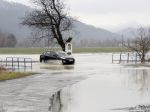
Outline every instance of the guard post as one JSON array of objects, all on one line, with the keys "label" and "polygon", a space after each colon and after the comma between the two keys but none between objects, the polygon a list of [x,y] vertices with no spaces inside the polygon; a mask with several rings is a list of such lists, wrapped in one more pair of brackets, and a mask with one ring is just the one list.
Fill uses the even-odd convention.
[{"label": "guard post", "polygon": [[66,43],[65,47],[65,51],[68,55],[72,55],[72,44],[68,42],[69,43]]}]

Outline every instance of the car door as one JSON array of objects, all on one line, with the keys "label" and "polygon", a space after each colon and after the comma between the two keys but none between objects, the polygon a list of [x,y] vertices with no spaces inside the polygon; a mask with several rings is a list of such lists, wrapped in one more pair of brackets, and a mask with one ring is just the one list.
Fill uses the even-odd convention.
[{"label": "car door", "polygon": [[49,51],[45,52],[44,56],[45,54],[45,59],[47,60],[51,59],[51,55],[50,51]]},{"label": "car door", "polygon": [[57,60],[57,54],[54,52],[50,52],[51,60]]}]

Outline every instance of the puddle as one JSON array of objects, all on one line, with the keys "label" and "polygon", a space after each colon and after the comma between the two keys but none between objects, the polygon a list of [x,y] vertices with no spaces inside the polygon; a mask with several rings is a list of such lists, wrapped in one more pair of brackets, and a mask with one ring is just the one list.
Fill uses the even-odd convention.
[{"label": "puddle", "polygon": [[106,74],[97,74],[94,76],[90,77],[90,78],[72,86],[62,89],[51,96],[50,100],[50,104],[49,108],[51,112],[126,112],[124,111],[131,112],[150,112],[150,70],[140,69],[130,69],[120,68],[120,70],[111,72]]}]

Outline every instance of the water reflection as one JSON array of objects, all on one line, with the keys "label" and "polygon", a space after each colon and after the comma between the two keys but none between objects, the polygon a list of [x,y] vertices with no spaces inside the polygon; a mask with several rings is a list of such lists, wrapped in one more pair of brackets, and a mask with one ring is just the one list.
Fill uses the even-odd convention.
[{"label": "water reflection", "polygon": [[114,110],[119,110],[117,111],[121,110],[131,112],[150,112],[150,105],[138,105],[134,107],[129,107],[116,109],[111,109]]},{"label": "water reflection", "polygon": [[62,108],[61,95],[61,91],[56,92],[55,95],[54,93],[50,99],[50,104],[49,111],[54,112],[61,112]]},{"label": "water reflection", "polygon": [[73,70],[74,69],[74,65],[43,65],[45,66],[41,66],[40,69],[54,70]]},{"label": "water reflection", "polygon": [[[136,106],[137,102],[135,102],[135,106],[133,107],[128,107],[113,109],[112,110],[122,111],[133,112],[150,112],[150,107],[148,99],[149,99],[150,93],[150,70],[148,69],[143,68],[141,69],[135,68],[137,69],[126,69],[128,70],[122,69],[121,72],[122,76],[123,74],[123,79],[125,83],[126,83],[128,88],[130,88],[133,92],[133,90],[137,90],[136,95],[138,92],[141,93],[139,98],[140,98],[141,102],[137,104],[140,104]],[[144,97],[146,97],[145,101],[144,98]],[[145,102],[147,103],[142,103]],[[149,105],[144,105],[147,104]]]},{"label": "water reflection", "polygon": [[64,110],[68,110],[68,109],[70,102],[71,98],[70,97],[70,90],[68,86],[67,88],[63,88],[65,89],[59,91],[52,95],[50,99],[49,98],[50,102],[49,111],[52,112],[64,112]]},{"label": "water reflection", "polygon": [[0,107],[0,112],[7,112],[7,109],[5,109],[3,104],[1,104]]},{"label": "water reflection", "polygon": [[[141,110],[141,112],[148,112],[147,109],[150,110],[150,105],[146,106],[142,104],[150,104],[148,99],[150,98],[150,70],[146,69],[131,69],[121,68],[121,72],[120,69],[118,69],[109,75],[106,74],[102,75],[96,75],[86,80],[67,88],[61,90],[52,95],[50,99],[50,103],[49,110],[51,112],[99,112],[112,112],[116,110],[117,111],[127,111],[131,112],[133,111],[135,112]],[[119,108],[120,106],[120,109],[112,109],[115,108]],[[126,108],[121,108],[124,107]]]},{"label": "water reflection", "polygon": [[135,88],[141,92],[143,93],[147,92],[150,93],[150,70],[142,69],[134,69],[126,71],[129,72],[124,75],[128,77],[123,79],[126,80],[127,83],[129,87],[133,87],[134,90]]}]

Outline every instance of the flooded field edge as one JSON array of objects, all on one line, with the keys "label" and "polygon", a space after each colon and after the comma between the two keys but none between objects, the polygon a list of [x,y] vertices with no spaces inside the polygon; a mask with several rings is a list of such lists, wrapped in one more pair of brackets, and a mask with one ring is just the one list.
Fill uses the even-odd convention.
[{"label": "flooded field edge", "polygon": [[[150,87],[150,72],[149,65],[138,65],[130,64],[132,65],[120,64],[112,64],[111,59],[111,53],[106,54],[105,53],[95,54],[75,54],[77,64],[69,66],[64,66],[59,63],[49,63],[43,64],[37,63],[32,66],[34,66],[32,70],[42,74],[31,76],[25,78],[17,79],[0,83],[0,89],[4,91],[0,91],[0,106],[1,110],[8,112],[18,112],[16,111],[25,112],[93,112],[109,112],[118,111],[116,112],[130,111],[129,109],[133,109],[132,111],[145,109],[143,108],[149,109]],[[38,59],[38,55],[34,55],[33,57],[36,61]]]}]

